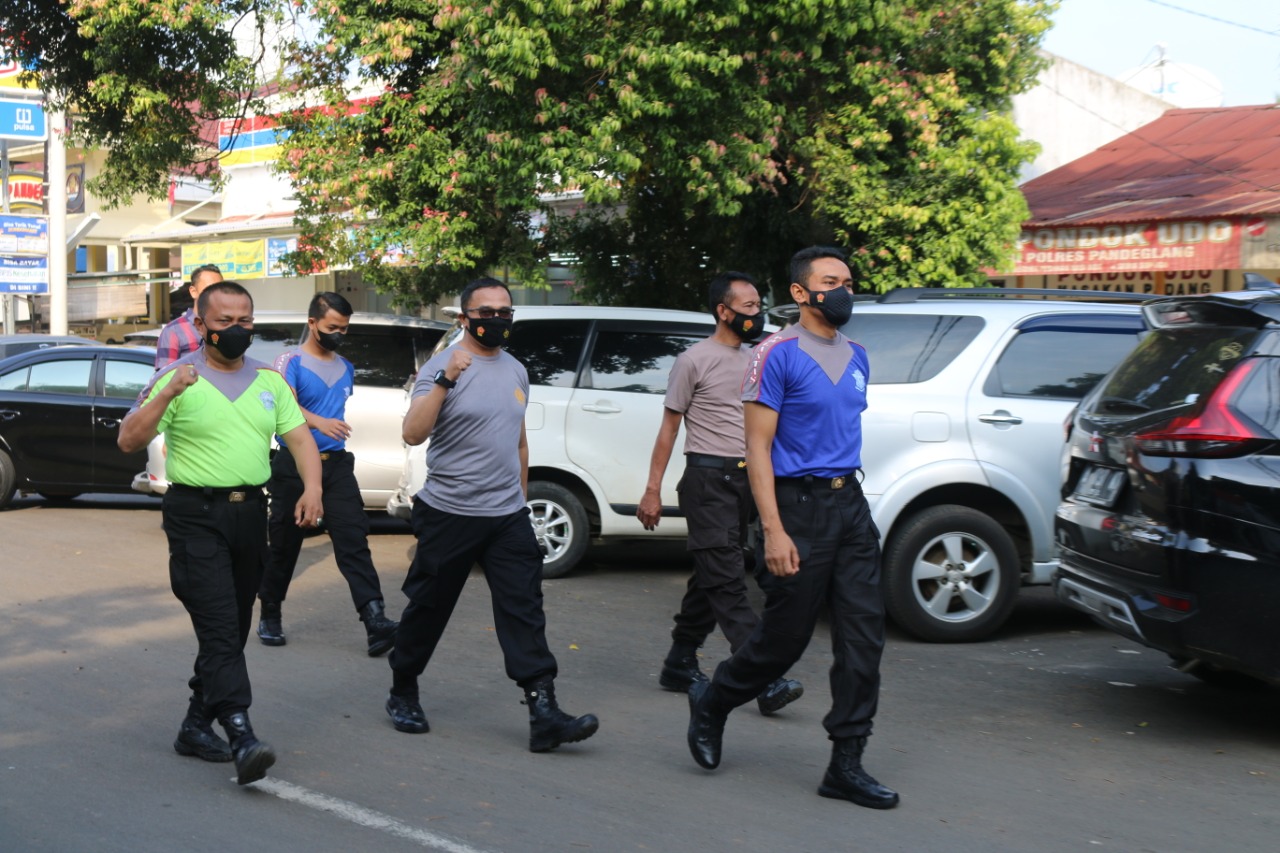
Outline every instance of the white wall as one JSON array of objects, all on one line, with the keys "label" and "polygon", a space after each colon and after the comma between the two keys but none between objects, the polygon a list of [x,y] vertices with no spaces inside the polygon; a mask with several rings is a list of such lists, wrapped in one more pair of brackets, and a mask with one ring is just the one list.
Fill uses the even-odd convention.
[{"label": "white wall", "polygon": [[1020,178],[1024,182],[1076,159],[1153,120],[1174,105],[1093,70],[1052,54],[1043,53],[1052,63],[1041,73],[1037,87],[1013,99],[1013,118],[1022,131],[1023,137],[1040,143],[1043,151],[1034,162],[1024,166]]}]

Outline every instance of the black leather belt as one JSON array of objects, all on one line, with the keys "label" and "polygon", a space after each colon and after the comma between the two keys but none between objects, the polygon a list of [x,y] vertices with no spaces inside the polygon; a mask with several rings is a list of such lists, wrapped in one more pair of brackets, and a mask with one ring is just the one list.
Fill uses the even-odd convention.
[{"label": "black leather belt", "polygon": [[775,485],[804,486],[810,488],[837,490],[847,488],[860,488],[859,471],[855,471],[847,474],[831,478],[808,475],[801,477],[775,477]]},{"label": "black leather belt", "polygon": [[171,483],[170,488],[178,493],[198,495],[211,500],[224,500],[231,503],[237,503],[262,500],[265,496],[262,486],[241,486],[228,488],[218,487],[201,487],[175,483]]},{"label": "black leather belt", "polygon": [[687,465],[693,467],[708,468],[720,470],[746,470],[746,459],[739,457],[724,457],[698,453],[690,452],[685,454]]}]

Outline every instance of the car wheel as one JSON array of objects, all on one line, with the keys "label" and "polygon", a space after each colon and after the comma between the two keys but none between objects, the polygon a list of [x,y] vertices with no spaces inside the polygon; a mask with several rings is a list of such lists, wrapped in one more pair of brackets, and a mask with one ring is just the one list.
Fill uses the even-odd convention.
[{"label": "car wheel", "polygon": [[548,579],[561,577],[573,569],[581,560],[587,550],[590,531],[586,511],[579,499],[567,488],[552,482],[534,482],[529,484],[527,501],[536,538],[544,556],[543,577]]},{"label": "car wheel", "polygon": [[37,493],[47,501],[53,503],[66,503],[80,496],[81,492],[51,492],[41,491]]},{"label": "car wheel", "polygon": [[1004,623],[1012,609],[1021,581],[1018,553],[1012,538],[998,522],[980,511],[957,505],[942,505],[919,512],[900,525],[885,550],[883,588],[887,612],[901,628],[918,638],[929,642],[967,642],[985,638]]},{"label": "car wheel", "polygon": [[6,451],[0,450],[0,508],[8,506],[16,490],[17,476],[16,469],[11,458]]}]

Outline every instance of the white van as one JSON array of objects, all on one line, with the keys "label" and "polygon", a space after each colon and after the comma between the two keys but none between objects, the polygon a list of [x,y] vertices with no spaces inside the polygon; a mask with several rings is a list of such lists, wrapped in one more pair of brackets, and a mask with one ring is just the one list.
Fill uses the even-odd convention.
[{"label": "white van", "polygon": [[[407,407],[404,388],[450,326],[447,322],[407,316],[357,312],[352,315],[349,329],[340,352],[355,368],[355,390],[346,407],[346,419],[353,429],[346,446],[355,456],[355,474],[366,510],[383,511],[400,480],[403,465],[402,420]],[[306,312],[255,312],[254,339],[246,356],[271,365],[281,353],[300,344],[308,329]],[[147,469],[135,477],[132,488],[143,493],[164,494],[169,486],[165,477],[164,440],[163,434],[150,442]]]},{"label": "white van", "polygon": [[[534,528],[544,553],[544,578],[560,577],[579,564],[591,542],[656,537],[684,539],[688,531],[678,507],[675,488],[683,472],[683,429],[678,437],[662,485],[663,520],[655,531],[645,531],[635,514],[646,485],[653,446],[663,415],[663,402],[670,370],[678,354],[715,331],[711,314],[659,309],[564,306],[516,306],[512,336],[506,349],[527,367],[531,388],[525,422],[529,446],[529,500]],[[401,485],[386,507],[392,515],[409,517],[413,498],[427,477],[425,444],[407,449]],[[453,344],[464,331],[458,325],[438,343],[438,350]]]}]

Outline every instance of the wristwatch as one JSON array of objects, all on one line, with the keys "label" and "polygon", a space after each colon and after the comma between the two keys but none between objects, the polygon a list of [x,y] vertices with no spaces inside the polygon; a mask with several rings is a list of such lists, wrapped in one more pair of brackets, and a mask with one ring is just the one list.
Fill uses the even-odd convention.
[{"label": "wristwatch", "polygon": [[438,385],[446,389],[451,389],[455,388],[457,384],[456,380],[448,379],[443,369],[436,372],[432,380]]}]

